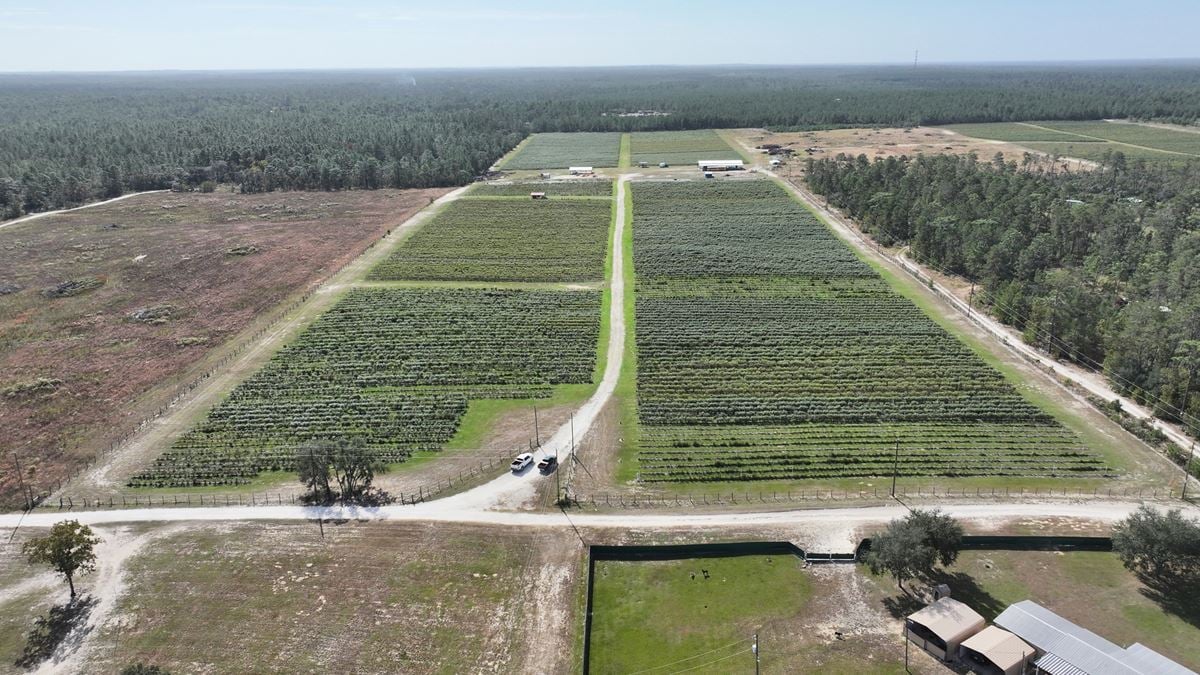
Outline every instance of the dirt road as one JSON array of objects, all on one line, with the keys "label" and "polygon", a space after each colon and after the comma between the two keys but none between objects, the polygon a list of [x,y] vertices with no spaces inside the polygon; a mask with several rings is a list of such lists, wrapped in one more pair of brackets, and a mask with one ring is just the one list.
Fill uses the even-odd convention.
[{"label": "dirt road", "polygon": [[[1008,348],[1024,358],[1052,365],[1054,375],[1068,379],[1095,396],[1108,401],[1119,399],[1123,410],[1136,418],[1145,420],[1181,447],[1188,448],[1193,441],[1176,426],[1155,418],[1147,408],[1113,390],[1102,374],[1086,370],[1077,365],[1059,361],[1025,342],[1019,333],[986,314],[972,310],[952,290],[930,280],[930,285],[937,290],[943,299],[971,318],[978,325]],[[918,274],[922,280],[930,279],[930,273],[918,264],[901,255],[891,255],[876,248],[860,234],[851,221],[833,208],[824,206],[814,194],[785,180],[780,179],[781,183],[822,216],[843,239],[860,251],[897,271]],[[778,179],[775,173],[765,169],[760,170]]]},{"label": "dirt road", "polygon": [[148,191],[131,193],[110,199],[87,204],[77,207],[36,213],[24,216],[4,222],[0,222],[0,229],[10,226],[36,219],[105,205],[142,195],[166,192],[170,190],[154,190]]},{"label": "dirt road", "polygon": [[169,411],[146,426],[127,443],[102,460],[95,468],[63,486],[59,493],[75,495],[103,492],[125,482],[163,450],[172,439],[185,431],[202,415],[214,405],[235,385],[257,370],[283,344],[336,302],[339,293],[363,277],[368,269],[384,257],[413,230],[433,216],[438,207],[461,196],[467,188],[463,187],[444,195],[406,221],[394,227],[389,234],[318,287],[308,300],[247,349],[223,371],[211,377],[171,407]]}]

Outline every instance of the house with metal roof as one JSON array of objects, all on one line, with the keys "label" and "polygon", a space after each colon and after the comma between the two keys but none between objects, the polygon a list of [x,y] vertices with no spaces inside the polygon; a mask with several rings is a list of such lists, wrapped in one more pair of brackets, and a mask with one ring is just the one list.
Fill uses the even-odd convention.
[{"label": "house with metal roof", "polygon": [[948,597],[944,597],[906,617],[905,632],[906,638],[940,660],[951,661],[957,658],[959,645],[969,637],[985,629],[986,623],[984,618],[964,603]]},{"label": "house with metal roof", "polygon": [[994,623],[1037,649],[1038,655],[1033,664],[1035,675],[1199,675],[1193,671],[1140,644],[1136,644],[1127,649],[1069,621],[1032,601],[1026,600],[1011,605],[995,619]]}]

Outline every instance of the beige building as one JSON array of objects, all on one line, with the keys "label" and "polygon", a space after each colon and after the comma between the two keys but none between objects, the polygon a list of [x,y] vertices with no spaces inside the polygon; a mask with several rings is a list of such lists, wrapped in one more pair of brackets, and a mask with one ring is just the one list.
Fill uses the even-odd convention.
[{"label": "beige building", "polygon": [[951,598],[946,597],[940,599],[906,618],[905,631],[907,639],[942,661],[951,661],[957,658],[959,644],[984,629],[986,622],[982,616],[963,603]]}]

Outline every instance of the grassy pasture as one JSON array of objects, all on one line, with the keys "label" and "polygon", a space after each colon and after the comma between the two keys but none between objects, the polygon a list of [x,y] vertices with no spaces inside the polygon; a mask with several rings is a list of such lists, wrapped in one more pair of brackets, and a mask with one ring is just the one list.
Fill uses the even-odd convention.
[{"label": "grassy pasture", "polygon": [[586,282],[604,279],[605,246],[611,221],[611,200],[556,199],[536,200],[465,198],[451,203],[369,274],[372,280],[441,280],[454,281]]},{"label": "grassy pasture", "polygon": [[564,169],[570,166],[614,167],[618,165],[621,140],[621,133],[599,132],[581,132],[577,133],[540,133],[533,136],[511,156],[502,162],[501,168],[507,170]]},{"label": "grassy pasture", "polygon": [[740,155],[723,140],[715,131],[709,130],[687,131],[634,132],[631,136],[631,157],[633,164],[644,161],[655,165],[664,161],[670,164],[692,164],[701,160],[742,159]]},{"label": "grassy pasture", "polygon": [[[1200,666],[1200,607],[1195,592],[1172,592],[1165,595],[1145,585],[1125,569],[1116,554],[1100,552],[984,551],[964,551],[952,567],[936,576],[936,582],[950,584],[955,598],[964,601],[990,621],[1013,602],[1029,599],[1124,647],[1139,641],[1193,669]],[[913,607],[911,598],[899,593],[891,577],[871,575],[864,567],[861,571],[871,582],[875,599],[895,615],[904,615]]]},{"label": "grassy pasture", "polygon": [[1108,153],[1121,152],[1128,158],[1163,163],[1182,163],[1193,157],[1200,157],[1200,134],[1139,124],[1098,121],[1054,121],[1050,122],[965,124],[950,125],[945,128],[973,137],[1015,143],[1052,155],[1065,156],[1101,162]]}]

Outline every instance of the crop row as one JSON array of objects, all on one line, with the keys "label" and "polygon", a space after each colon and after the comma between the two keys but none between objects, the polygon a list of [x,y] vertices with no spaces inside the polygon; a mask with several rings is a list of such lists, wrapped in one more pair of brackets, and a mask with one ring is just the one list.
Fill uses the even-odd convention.
[{"label": "crop row", "polygon": [[292,468],[296,447],[308,440],[339,437],[361,438],[385,462],[400,462],[416,450],[438,450],[453,436],[471,398],[532,398],[549,396],[554,385],[591,382],[594,372],[601,294],[596,291],[561,291],[367,288],[354,289],[217,406],[131,484],[150,486],[206,485],[225,478],[232,482],[266,471]]},{"label": "crop row", "polygon": [[406,242],[370,272],[369,279],[385,280],[537,281],[542,282],[603,280],[607,238],[611,220],[611,202],[607,200],[507,200],[461,199],[450,203]]},{"label": "crop row", "polygon": [[634,183],[634,259],[638,277],[636,319],[640,475],[645,480],[709,481],[874,475],[893,464],[894,443],[901,441],[903,471],[913,475],[1098,475],[1106,470],[1102,460],[1081,445],[1078,437],[1028,401],[998,372],[892,288],[780,188],[770,181]]},{"label": "crop row", "polygon": [[634,162],[647,162],[656,164],[665,161],[672,164],[683,164],[706,160],[740,159],[740,156],[713,130],[693,130],[691,131],[672,131],[636,132],[631,135],[631,157]]},{"label": "crop row", "polygon": [[533,135],[523,147],[503,163],[502,168],[508,170],[561,169],[573,166],[614,167],[618,165],[620,150],[621,134],[608,132],[591,132],[587,133],[541,133]]},{"label": "crop row", "polygon": [[612,181],[607,179],[573,179],[569,180],[492,183],[477,183],[469,189],[468,196],[516,196],[527,197],[532,192],[545,192],[550,199],[559,196],[584,196],[607,197],[612,195]]}]

